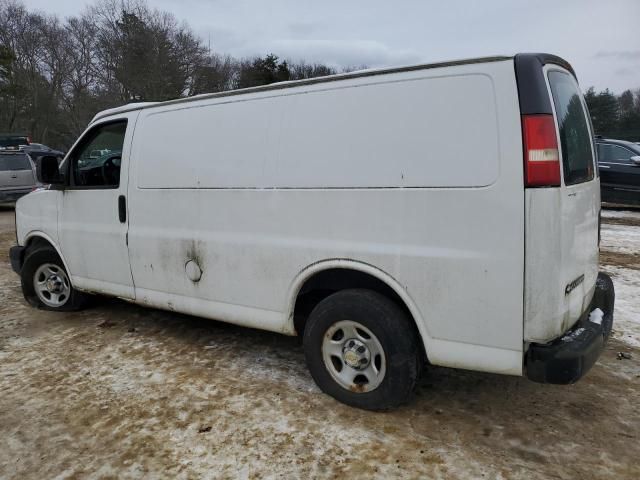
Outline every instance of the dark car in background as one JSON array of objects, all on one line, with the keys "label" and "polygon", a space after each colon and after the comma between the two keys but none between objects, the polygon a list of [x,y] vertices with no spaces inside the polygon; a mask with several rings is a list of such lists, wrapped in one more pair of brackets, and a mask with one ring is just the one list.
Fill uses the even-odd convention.
[{"label": "dark car in background", "polygon": [[30,192],[38,186],[36,178],[35,167],[33,162],[27,153],[20,151],[10,151],[0,151],[0,203],[13,202]]},{"label": "dark car in background", "polygon": [[30,143],[30,144],[22,147],[21,149],[33,156],[32,153],[45,154],[58,157],[64,157],[64,152],[57,150],[53,149],[46,145],[39,143]]},{"label": "dark car in background", "polygon": [[13,152],[21,151],[29,155],[30,159],[34,164],[37,163],[38,159],[45,156],[51,156],[56,157],[59,163],[63,160],[65,153],[61,151],[53,149],[48,146],[41,143],[33,143],[28,135],[17,133],[0,133],[0,153]]},{"label": "dark car in background", "polygon": [[636,143],[620,140],[600,138],[596,138],[601,187],[601,198],[603,202],[627,205],[640,206],[640,146]]},{"label": "dark car in background", "polygon": [[0,133],[0,151],[7,149],[17,149],[23,146],[31,144],[29,136],[25,134],[15,133]]},{"label": "dark car in background", "polygon": [[63,159],[65,154],[61,151],[52,149],[46,145],[35,143],[31,143],[30,145],[21,147],[20,150],[28,154],[31,158],[34,163],[37,163],[38,158],[46,156],[52,156],[56,157],[59,164]]}]

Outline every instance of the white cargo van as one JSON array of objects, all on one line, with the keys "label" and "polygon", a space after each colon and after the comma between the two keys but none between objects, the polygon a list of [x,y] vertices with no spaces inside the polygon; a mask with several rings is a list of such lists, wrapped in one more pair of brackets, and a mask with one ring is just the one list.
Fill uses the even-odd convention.
[{"label": "white cargo van", "polygon": [[82,307],[87,292],[116,296],[135,303],[303,337],[306,359],[312,376],[323,391],[348,404],[369,409],[390,408],[408,399],[424,363],[528,377],[539,382],[572,383],[585,374],[600,354],[611,329],[614,296],[610,278],[598,273],[600,193],[589,117],[572,68],[561,58],[544,54],[525,54],[352,73],[156,103],[128,105],[97,114],[60,166],[48,157],[39,162],[38,175],[50,188],[30,194],[17,202],[17,246],[11,249],[12,265],[21,275],[25,298],[34,306],[58,311]]}]

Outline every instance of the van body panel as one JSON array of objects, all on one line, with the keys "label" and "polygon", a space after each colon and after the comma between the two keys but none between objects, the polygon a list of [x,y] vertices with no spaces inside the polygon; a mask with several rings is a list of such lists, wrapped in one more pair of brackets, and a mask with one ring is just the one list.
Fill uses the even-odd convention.
[{"label": "van body panel", "polygon": [[[137,187],[142,188],[338,188],[425,187],[477,187],[491,185],[499,175],[496,98],[492,77],[483,73],[453,73],[447,76],[441,71],[381,76],[377,78],[290,89],[284,92],[227,98],[200,102],[177,109],[144,111],[136,136]],[[459,141],[462,133],[466,141]]]},{"label": "van body panel", "polygon": [[168,293],[164,291],[150,290],[142,288],[136,288],[136,303],[165,310],[178,312],[215,320],[222,320],[228,323],[295,336],[295,330],[290,330],[282,317],[282,312],[269,310],[262,308],[257,308],[236,304],[225,303],[219,301]]},{"label": "van body panel", "polygon": [[[521,161],[522,149],[516,86],[512,60],[358,79],[288,89],[275,96],[275,92],[240,95],[220,105],[210,100],[196,101],[173,110],[161,105],[141,110],[132,151],[133,166],[129,192],[129,246],[132,272],[139,302],[186,312],[231,312],[218,318],[255,327],[256,323],[243,313],[261,311],[270,330],[292,333],[291,288],[295,278],[309,266],[336,259],[372,266],[398,282],[416,307],[416,317],[431,363],[456,366],[456,351],[464,350],[472,368],[521,374],[524,241],[524,204]],[[192,259],[203,269],[201,279],[195,283],[186,276],[185,265]],[[177,137],[186,145],[200,144],[208,133],[207,151],[170,146]],[[388,88],[397,105],[382,102],[380,88]],[[452,136],[451,130],[474,140],[468,143]],[[404,97],[403,88],[411,91],[412,105]],[[354,136],[340,133],[353,124]],[[447,347],[452,342],[466,345],[458,350]],[[298,125],[309,123],[309,133],[304,133]],[[317,139],[307,138],[295,140],[314,131]],[[430,149],[423,139],[432,139],[436,146]],[[368,149],[371,142],[379,146],[378,152]],[[306,117],[307,108],[314,112],[312,120]],[[429,121],[425,112],[437,112]],[[351,157],[359,168],[348,166]],[[394,144],[391,128],[399,140]],[[471,109],[471,121],[464,116]]]},{"label": "van body panel", "polygon": [[45,239],[59,250],[58,225],[59,204],[62,195],[62,191],[48,190],[37,190],[20,198],[16,204],[16,234],[19,245],[26,245],[28,241],[35,237],[41,237]]},{"label": "van body panel", "polygon": [[[599,198],[599,192],[588,189],[577,192],[563,192],[559,189],[527,189],[525,194],[527,214],[527,238],[525,280],[525,341],[544,343],[559,336],[575,323],[587,307],[593,295],[598,270],[597,227],[598,212],[594,215],[593,194]],[[567,221],[565,215],[548,215],[555,209],[561,209],[564,201],[564,210],[572,210],[583,219],[569,228],[562,223]],[[567,286],[583,274],[584,279],[568,294],[564,294]]]}]

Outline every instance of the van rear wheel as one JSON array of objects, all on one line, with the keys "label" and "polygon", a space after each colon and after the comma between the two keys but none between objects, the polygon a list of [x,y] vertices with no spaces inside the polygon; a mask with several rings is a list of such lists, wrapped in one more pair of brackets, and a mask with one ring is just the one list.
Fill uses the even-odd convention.
[{"label": "van rear wheel", "polygon": [[31,251],[27,251],[21,272],[21,281],[24,297],[32,306],[43,309],[55,311],[71,311],[80,309],[86,305],[88,296],[75,290],[71,284],[69,277],[60,258],[55,250],[50,247],[40,247]]},{"label": "van rear wheel", "polygon": [[394,302],[380,293],[363,289],[348,289],[331,295],[320,302],[310,314],[304,333],[304,347],[307,364],[313,378],[322,391],[351,406],[371,410],[387,410],[406,402],[411,396],[419,374],[421,357],[418,340],[413,323],[406,313]]}]

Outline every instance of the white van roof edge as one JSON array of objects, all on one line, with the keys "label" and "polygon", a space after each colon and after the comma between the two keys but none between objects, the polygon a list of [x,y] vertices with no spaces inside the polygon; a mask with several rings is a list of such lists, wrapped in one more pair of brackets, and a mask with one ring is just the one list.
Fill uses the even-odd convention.
[{"label": "white van roof edge", "polygon": [[386,67],[375,69],[368,69],[307,79],[287,81],[258,86],[219,92],[207,93],[160,102],[140,102],[128,104],[98,112],[93,118],[90,123],[109,116],[136,110],[140,110],[161,105],[169,105],[190,102],[210,98],[216,98],[258,92],[282,89],[314,84],[371,76],[419,70],[471,64],[504,61],[513,59],[513,56],[490,56],[435,63],[419,64],[397,67]]},{"label": "white van roof edge", "polygon": [[162,102],[137,102],[133,103],[130,103],[98,112],[92,119],[90,123],[92,123],[98,119],[103,117],[117,114],[143,108],[161,103]]}]

